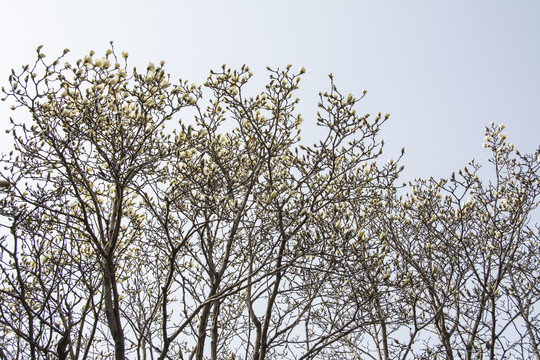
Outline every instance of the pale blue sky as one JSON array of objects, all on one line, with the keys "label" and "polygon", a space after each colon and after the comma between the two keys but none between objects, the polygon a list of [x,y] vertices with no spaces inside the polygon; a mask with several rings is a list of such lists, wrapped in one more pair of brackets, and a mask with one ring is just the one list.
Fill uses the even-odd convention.
[{"label": "pale blue sky", "polygon": [[[247,63],[255,73],[254,91],[266,81],[265,66],[282,67],[289,63],[297,67],[304,65],[308,71],[301,84],[302,111],[305,119],[304,141],[316,136],[310,124],[314,117],[318,91],[329,89],[327,74],[332,72],[340,91],[360,95],[365,88],[368,93],[359,111],[367,113],[392,113],[381,134],[388,146],[382,160],[398,156],[400,147],[406,147],[406,177],[443,177],[462,167],[473,157],[484,163],[489,153],[482,148],[484,126],[490,122],[505,123],[509,139],[523,152],[533,152],[540,143],[540,1],[436,1],[382,1],[291,1],[76,1],[72,0],[22,1],[2,1],[0,15],[2,54],[0,58],[0,78],[2,86],[6,86],[10,69],[34,61],[36,46],[44,44],[43,50],[50,58],[70,47],[73,60],[93,49],[99,54],[104,52],[110,40],[114,40],[116,49],[129,52],[132,65],[144,66],[149,61],[165,60],[171,76],[202,84],[210,69],[225,63],[233,67]],[[3,127],[7,126],[9,116],[24,117],[22,112],[11,114],[6,103],[0,103],[0,114]]]}]

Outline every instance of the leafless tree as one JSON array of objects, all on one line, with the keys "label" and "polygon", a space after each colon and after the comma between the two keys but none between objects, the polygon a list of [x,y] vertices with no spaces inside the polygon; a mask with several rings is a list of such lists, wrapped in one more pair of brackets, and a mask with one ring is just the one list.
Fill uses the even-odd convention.
[{"label": "leafless tree", "polygon": [[91,52],[73,65],[65,61],[68,52],[49,63],[39,47],[37,61],[10,76],[10,89],[3,89],[7,99],[32,114],[30,120],[10,123],[15,149],[2,157],[4,168],[0,182],[2,226],[1,254],[0,325],[2,358],[67,359],[106,357],[144,359],[354,359],[513,357],[538,357],[538,250],[539,233],[533,217],[539,190],[538,155],[520,155],[506,141],[501,128],[489,127],[486,146],[492,150],[496,176],[489,182],[480,181],[477,163],[448,180],[419,180],[408,187],[396,185],[401,168],[399,159],[377,164],[383,148],[378,131],[389,115],[358,115],[358,102],[363,98],[340,94],[331,75],[329,92],[321,93],[316,122],[324,134],[313,146],[300,139],[302,118],[295,108],[299,100],[294,96],[304,70],[268,69],[270,80],[260,94],[249,94],[245,88],[252,75],[249,68],[213,70],[202,87],[182,81],[174,85],[163,66],[150,63],[144,71],[128,70],[127,53],[117,54],[112,46],[101,58]]},{"label": "leafless tree", "polygon": [[487,180],[482,180],[480,165],[473,161],[463,170],[447,179],[418,180],[411,185],[410,193],[405,196],[395,196],[392,201],[382,205],[381,212],[390,215],[377,218],[377,229],[384,234],[397,267],[393,272],[395,277],[392,285],[398,293],[398,302],[411,316],[405,327],[411,339],[402,349],[429,357],[438,356],[445,359],[504,358],[538,358],[538,312],[531,313],[532,304],[538,303],[537,280],[538,274],[538,228],[531,228],[540,191],[538,150],[535,155],[521,155],[506,139],[502,125],[486,128],[485,146],[492,151],[491,161],[493,173],[483,173]]}]

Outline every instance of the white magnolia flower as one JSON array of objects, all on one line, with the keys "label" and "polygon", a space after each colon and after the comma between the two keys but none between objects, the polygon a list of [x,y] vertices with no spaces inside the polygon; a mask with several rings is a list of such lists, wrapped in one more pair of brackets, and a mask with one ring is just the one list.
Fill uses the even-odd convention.
[{"label": "white magnolia flower", "polygon": [[367,175],[371,172],[371,166],[367,166],[364,170],[364,174]]}]

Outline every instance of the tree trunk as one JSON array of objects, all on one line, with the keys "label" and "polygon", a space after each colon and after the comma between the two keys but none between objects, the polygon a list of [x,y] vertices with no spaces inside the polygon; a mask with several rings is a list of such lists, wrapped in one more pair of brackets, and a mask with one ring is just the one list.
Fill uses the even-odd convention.
[{"label": "tree trunk", "polygon": [[117,290],[116,283],[114,265],[109,261],[105,260],[103,266],[103,289],[105,301],[105,309],[108,326],[115,345],[115,360],[125,360],[125,354],[124,333],[121,324]]}]

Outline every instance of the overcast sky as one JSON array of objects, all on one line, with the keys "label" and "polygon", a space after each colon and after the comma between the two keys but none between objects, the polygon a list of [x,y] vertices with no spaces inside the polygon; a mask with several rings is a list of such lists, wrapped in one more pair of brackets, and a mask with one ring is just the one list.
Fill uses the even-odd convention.
[{"label": "overcast sky", "polygon": [[[382,160],[397,156],[401,147],[406,147],[406,177],[444,177],[463,166],[474,157],[484,164],[489,154],[482,146],[484,125],[505,123],[509,140],[523,152],[533,152],[540,143],[540,1],[409,0],[303,1],[225,1],[74,1],[20,1],[1,1],[0,16],[2,55],[0,59],[0,83],[6,87],[10,69],[35,61],[35,48],[41,44],[48,57],[58,56],[65,47],[71,49],[71,60],[78,59],[92,49],[101,56],[112,39],[118,51],[128,51],[132,65],[144,66],[150,61],[164,60],[173,80],[180,78],[201,84],[211,68],[217,69],[224,63],[232,67],[249,65],[261,90],[267,75],[264,67],[305,66],[308,71],[301,83],[302,110],[306,128],[303,140],[318,136],[309,123],[314,122],[318,90],[329,90],[328,73],[332,72],[339,91],[360,95],[364,89],[369,91],[359,110],[366,113],[391,113],[391,118],[383,127],[382,136],[388,145]],[[3,127],[7,127],[9,115],[21,119],[27,115],[21,112],[12,114],[6,103],[0,103],[0,114]]]}]

